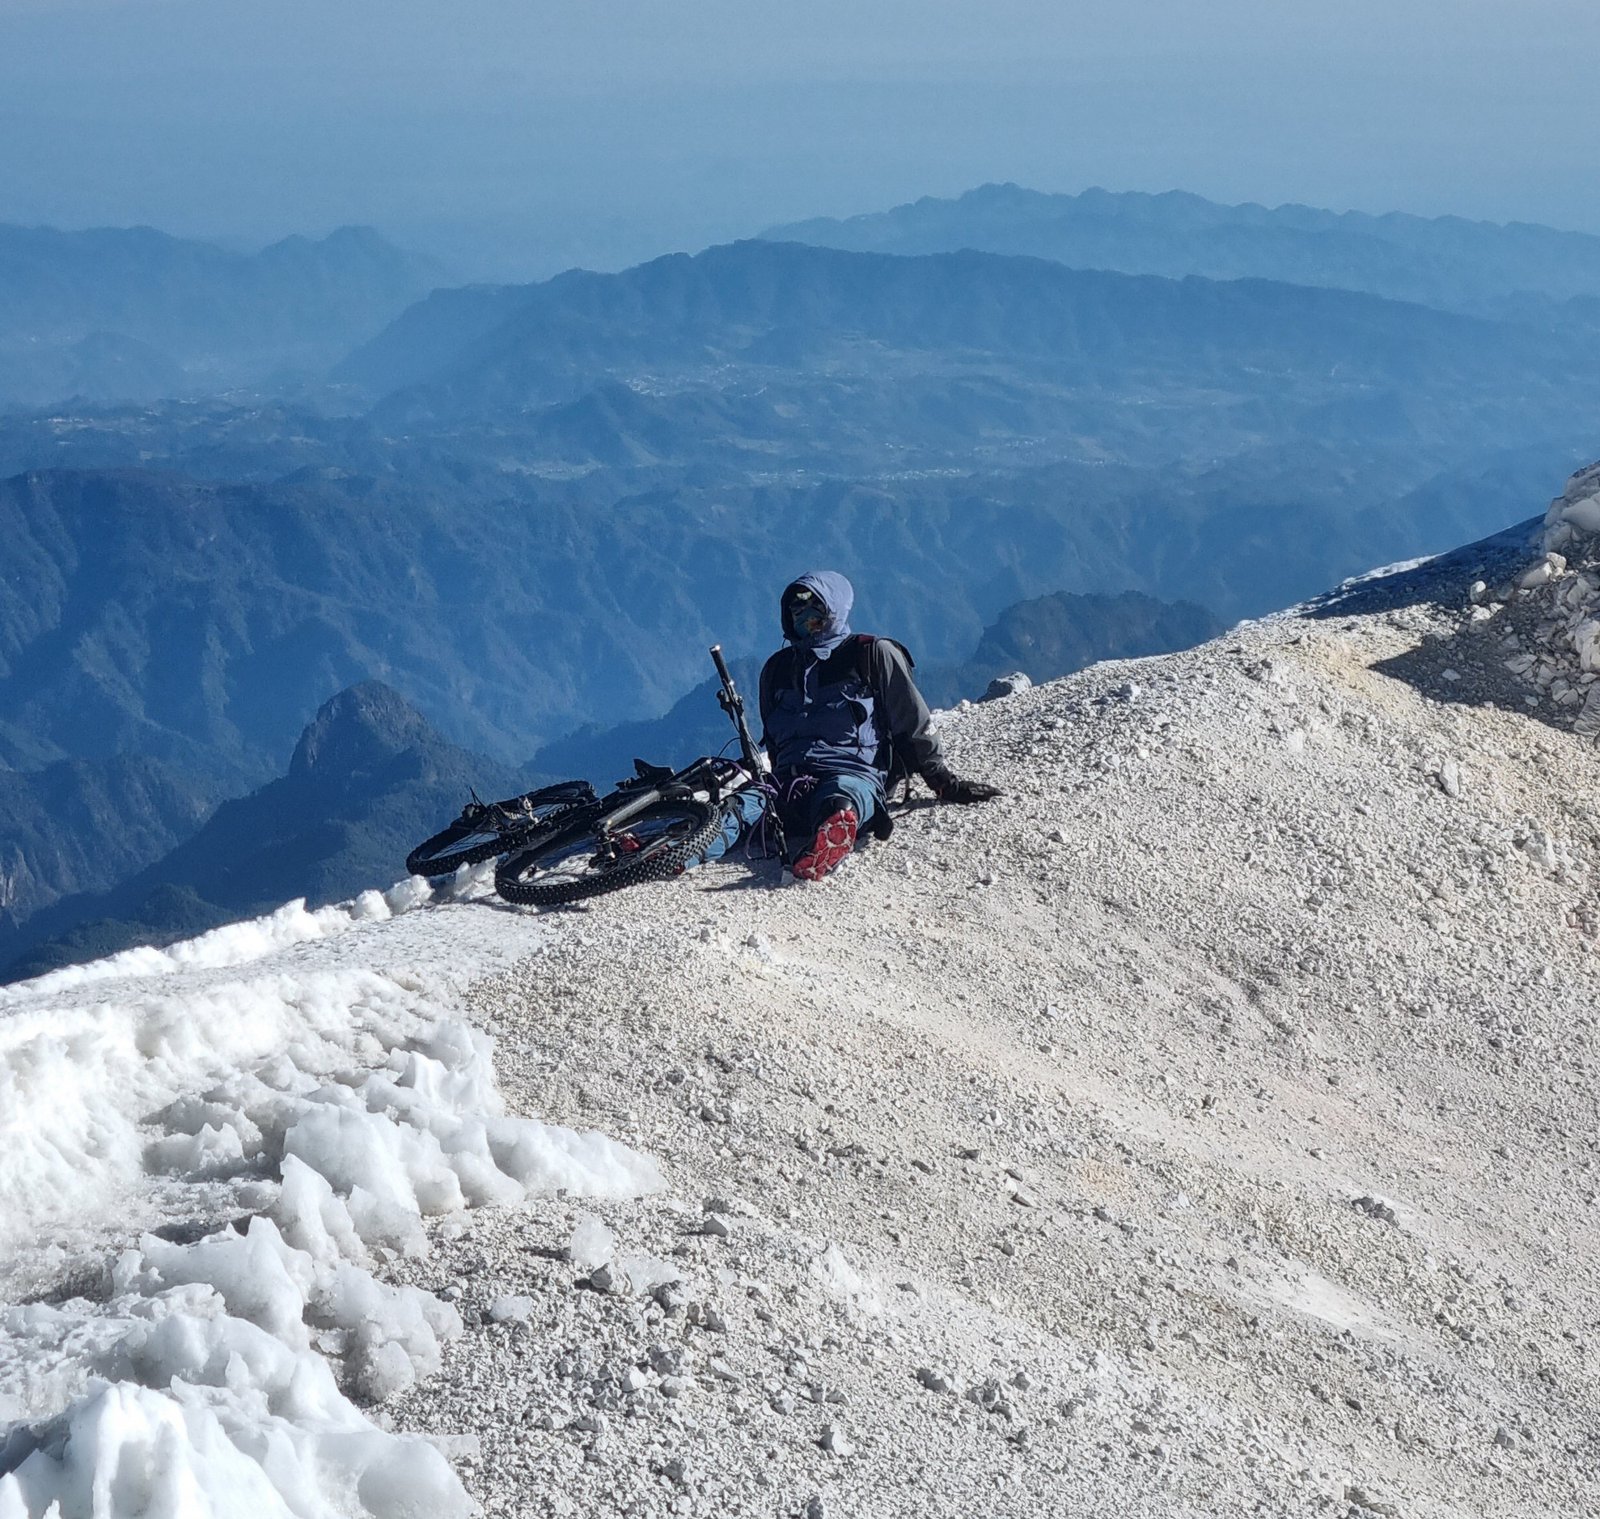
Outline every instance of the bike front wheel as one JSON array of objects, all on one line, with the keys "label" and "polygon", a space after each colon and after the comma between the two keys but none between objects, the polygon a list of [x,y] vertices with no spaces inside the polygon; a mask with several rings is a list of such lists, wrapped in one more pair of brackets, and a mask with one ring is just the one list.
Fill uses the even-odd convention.
[{"label": "bike front wheel", "polygon": [[575,822],[577,813],[591,811],[597,801],[588,783],[564,783],[490,805],[469,805],[458,820],[411,851],[406,860],[408,874],[436,878],[450,875],[463,865],[477,864],[520,847],[566,822]]},{"label": "bike front wheel", "polygon": [[695,800],[665,800],[652,803],[614,830],[605,827],[603,818],[577,821],[504,858],[496,869],[496,890],[507,902],[552,907],[680,873],[716,836],[723,816],[720,807]]}]

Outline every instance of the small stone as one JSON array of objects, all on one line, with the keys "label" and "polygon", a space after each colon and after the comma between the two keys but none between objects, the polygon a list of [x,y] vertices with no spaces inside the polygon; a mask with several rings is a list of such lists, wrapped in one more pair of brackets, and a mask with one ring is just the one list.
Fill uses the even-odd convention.
[{"label": "small stone", "polygon": [[776,1413],[786,1416],[792,1414],[796,1405],[796,1400],[791,1392],[784,1390],[774,1395],[770,1400],[770,1406]]},{"label": "small stone", "polygon": [[819,1443],[823,1450],[839,1458],[849,1457],[855,1448],[841,1425],[831,1423],[824,1427]]},{"label": "small stone", "polygon": [[613,1294],[625,1290],[627,1277],[610,1263],[603,1263],[592,1271],[587,1280],[593,1290],[605,1294]]},{"label": "small stone", "polygon": [[1011,1379],[1011,1385],[1021,1391],[1028,1391],[1033,1385],[1032,1379],[1025,1370],[1018,1370]]},{"label": "small stone", "polygon": [[998,1379],[990,1378],[969,1388],[966,1397],[985,1412],[1009,1419],[1012,1412],[1012,1407]]},{"label": "small stone", "polygon": [[981,701],[990,701],[1014,695],[1032,688],[1033,682],[1025,673],[1019,671],[996,677],[991,680]]},{"label": "small stone", "polygon": [[716,1333],[725,1333],[727,1328],[726,1320],[713,1304],[696,1302],[688,1304],[687,1315],[690,1324]]},{"label": "small stone", "polygon": [[631,1395],[641,1392],[648,1386],[648,1377],[639,1367],[631,1366],[624,1371],[621,1380],[621,1385],[624,1392]]},{"label": "small stone", "polygon": [[1380,1497],[1359,1486],[1352,1484],[1344,1488],[1344,1499],[1356,1507],[1381,1516],[1397,1516],[1400,1512],[1397,1504]]},{"label": "small stone", "polygon": [[731,1227],[725,1218],[719,1213],[707,1213],[703,1219],[699,1231],[702,1235],[721,1238],[727,1238],[732,1232]]},{"label": "small stone", "polygon": [[915,1373],[916,1380],[926,1389],[936,1393],[950,1392],[952,1386],[951,1380],[945,1373],[923,1365]]},{"label": "small stone", "polygon": [[680,1376],[670,1376],[663,1379],[660,1385],[659,1390],[662,1396],[673,1401],[680,1398],[690,1385],[687,1379]]},{"label": "small stone", "polygon": [[1393,1206],[1383,1199],[1369,1195],[1363,1195],[1352,1200],[1351,1206],[1373,1219],[1393,1225],[1398,1225],[1399,1221],[1398,1216]]},{"label": "small stone", "polygon": [[653,1299],[669,1317],[683,1311],[687,1303],[687,1298],[678,1283],[664,1283],[657,1287],[652,1294]]},{"label": "small stone", "polygon": [[825,1501],[820,1495],[813,1495],[807,1499],[804,1511],[804,1519],[827,1519],[828,1511]]}]

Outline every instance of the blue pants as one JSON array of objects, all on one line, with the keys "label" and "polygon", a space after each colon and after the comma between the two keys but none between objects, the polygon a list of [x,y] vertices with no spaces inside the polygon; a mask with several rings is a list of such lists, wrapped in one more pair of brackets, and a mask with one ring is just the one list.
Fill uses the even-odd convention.
[{"label": "blue pants", "polygon": [[[811,845],[822,822],[846,806],[855,811],[860,826],[866,827],[882,804],[880,788],[865,777],[841,772],[820,777],[816,786],[780,809],[789,862]],[[728,804],[720,831],[695,864],[720,858],[744,839],[754,841],[755,830],[765,811],[767,797],[763,792],[753,789],[738,793]]]}]

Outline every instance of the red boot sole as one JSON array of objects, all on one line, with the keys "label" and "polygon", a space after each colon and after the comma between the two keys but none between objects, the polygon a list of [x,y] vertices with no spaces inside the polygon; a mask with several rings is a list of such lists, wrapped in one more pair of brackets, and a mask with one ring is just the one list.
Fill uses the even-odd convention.
[{"label": "red boot sole", "polygon": [[851,854],[855,846],[858,828],[858,821],[854,809],[844,808],[827,818],[819,828],[812,846],[797,858],[791,868],[797,879],[814,881],[821,880]]}]

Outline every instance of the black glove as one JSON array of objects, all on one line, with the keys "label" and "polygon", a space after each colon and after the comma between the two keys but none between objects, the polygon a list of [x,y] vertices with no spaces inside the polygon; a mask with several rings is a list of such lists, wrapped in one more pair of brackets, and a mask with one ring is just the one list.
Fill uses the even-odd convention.
[{"label": "black glove", "polygon": [[985,782],[963,779],[947,771],[937,771],[924,776],[941,802],[965,805],[984,802],[1003,795],[1001,789]]}]

